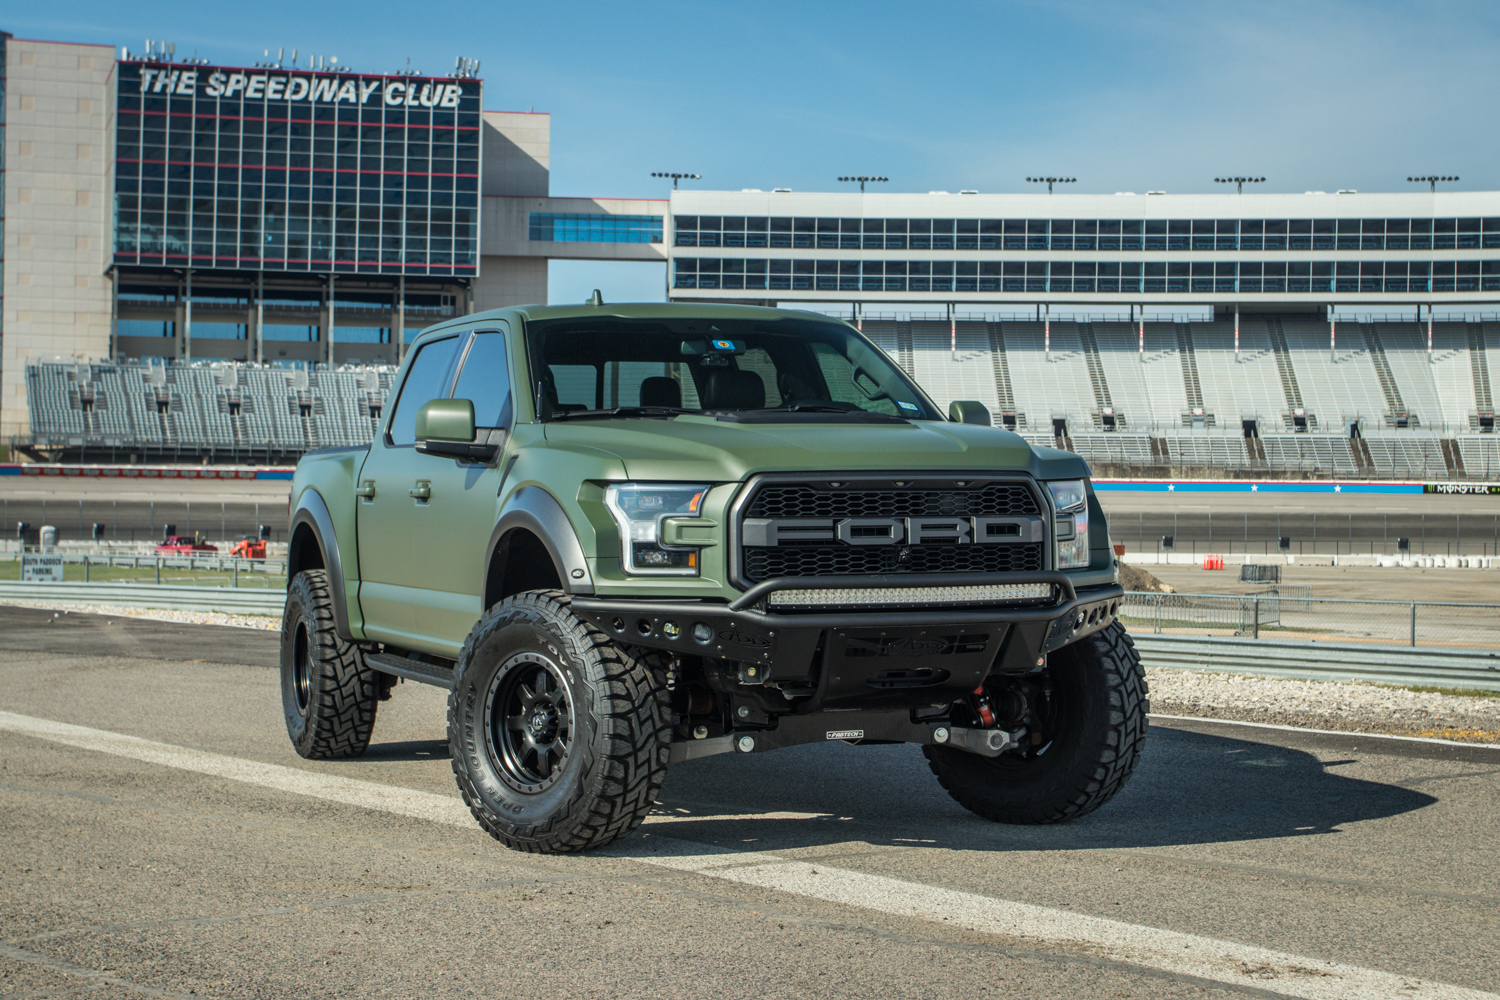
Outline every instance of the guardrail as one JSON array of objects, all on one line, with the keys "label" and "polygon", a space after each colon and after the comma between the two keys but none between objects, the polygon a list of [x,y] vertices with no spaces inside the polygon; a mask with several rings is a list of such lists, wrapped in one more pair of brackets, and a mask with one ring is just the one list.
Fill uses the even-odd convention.
[{"label": "guardrail", "polygon": [[1407,649],[1329,642],[1293,642],[1200,636],[1175,636],[1133,633],[1132,637],[1145,666],[1326,681],[1358,681],[1391,685],[1426,685],[1464,689],[1500,691],[1500,655],[1475,651]]},{"label": "guardrail", "polygon": [[1134,635],[1209,637],[1396,646],[1500,651],[1500,605],[1475,603],[1325,599],[1279,593],[1274,589],[1251,595],[1127,593],[1119,615]]},{"label": "guardrail", "polygon": [[32,583],[0,582],[0,600],[130,607],[174,610],[281,616],[286,593],[278,589],[97,583]]}]

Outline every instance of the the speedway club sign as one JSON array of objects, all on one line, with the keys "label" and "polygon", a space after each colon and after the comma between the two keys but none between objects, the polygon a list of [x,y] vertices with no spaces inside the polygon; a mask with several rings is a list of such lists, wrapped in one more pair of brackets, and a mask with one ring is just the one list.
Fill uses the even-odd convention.
[{"label": "the speedway club sign", "polygon": [[442,79],[283,72],[258,72],[251,70],[188,67],[169,64],[138,64],[138,92],[148,94],[237,98],[298,103],[364,105],[373,102],[382,105],[458,109],[462,84]]}]

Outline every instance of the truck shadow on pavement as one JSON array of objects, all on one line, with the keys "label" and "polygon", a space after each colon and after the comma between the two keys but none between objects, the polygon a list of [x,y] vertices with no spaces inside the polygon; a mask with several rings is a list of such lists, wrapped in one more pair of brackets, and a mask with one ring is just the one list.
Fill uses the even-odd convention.
[{"label": "truck shadow on pavement", "polygon": [[1153,726],[1142,763],[1119,796],[1095,812],[1069,823],[1050,826],[1011,826],[984,821],[961,807],[941,788],[917,746],[810,745],[756,756],[724,755],[677,765],[670,771],[658,807],[643,829],[657,835],[770,850],[849,842],[969,850],[1059,850],[1161,846],[1338,834],[1344,825],[1411,812],[1438,801],[1433,796],[1396,785],[1342,776],[1338,768],[1360,762],[1348,759],[1324,761],[1305,751],[1263,742]]}]

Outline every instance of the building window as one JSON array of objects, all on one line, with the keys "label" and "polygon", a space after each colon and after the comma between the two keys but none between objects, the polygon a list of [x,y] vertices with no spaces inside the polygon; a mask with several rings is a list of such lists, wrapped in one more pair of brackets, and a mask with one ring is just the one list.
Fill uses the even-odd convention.
[{"label": "building window", "polygon": [[[663,239],[663,218],[658,216],[557,213],[529,213],[529,236],[530,241],[600,243],[661,243]],[[739,218],[738,222],[739,228],[731,232],[723,232],[725,246],[745,246],[744,218]],[[714,244],[700,244],[696,242],[697,217],[685,217],[695,225],[686,233],[694,241],[683,244],[680,231],[677,245],[719,245],[717,235]]]}]

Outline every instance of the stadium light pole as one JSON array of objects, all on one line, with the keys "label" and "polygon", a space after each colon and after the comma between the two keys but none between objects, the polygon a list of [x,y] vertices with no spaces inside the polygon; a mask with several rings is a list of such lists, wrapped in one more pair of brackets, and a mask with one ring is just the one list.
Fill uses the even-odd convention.
[{"label": "stadium light pole", "polygon": [[1046,183],[1048,187],[1048,191],[1049,195],[1053,193],[1053,188],[1054,184],[1063,184],[1076,183],[1076,178],[1068,177],[1041,176],[1037,177],[1026,177],[1027,183]]},{"label": "stadium light pole", "polygon": [[695,173],[673,172],[654,172],[650,174],[654,178],[671,179],[673,183],[673,190],[677,190],[679,180],[684,179],[701,179],[701,175]]},{"label": "stadium light pole", "polygon": [[853,183],[855,182],[859,183],[861,194],[865,193],[865,188],[867,183],[884,182],[890,181],[887,177],[875,175],[852,175],[838,177],[839,182]]},{"label": "stadium light pole", "polygon": [[1428,183],[1430,192],[1435,193],[1435,184],[1441,182],[1447,183],[1456,182],[1460,180],[1459,176],[1428,175],[1426,176],[1409,176],[1406,181],[1414,183]]},{"label": "stadium light pole", "polygon": [[1232,177],[1218,177],[1214,178],[1215,183],[1227,184],[1228,183],[1235,183],[1237,187],[1237,194],[1243,194],[1243,184],[1248,183],[1254,184],[1265,182],[1265,177],[1234,176]]}]

